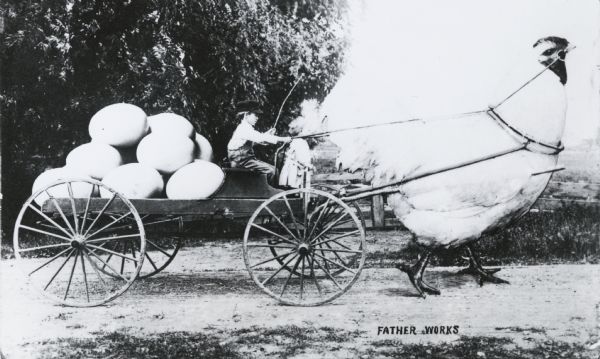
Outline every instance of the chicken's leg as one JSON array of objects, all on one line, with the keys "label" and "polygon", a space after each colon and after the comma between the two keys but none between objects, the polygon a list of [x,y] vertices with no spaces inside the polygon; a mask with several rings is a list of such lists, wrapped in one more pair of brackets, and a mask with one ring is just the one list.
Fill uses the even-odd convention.
[{"label": "chicken's leg", "polygon": [[502,283],[509,284],[509,282],[500,278],[496,277],[494,274],[500,270],[500,268],[484,269],[481,263],[481,259],[474,251],[470,244],[466,245],[466,249],[469,255],[469,267],[460,270],[457,274],[469,274],[478,277],[479,283],[481,287],[484,282],[488,282],[500,284]]},{"label": "chicken's leg", "polygon": [[440,291],[434,287],[427,283],[422,279],[424,271],[428,263],[431,252],[427,251],[426,253],[421,256],[415,264],[411,266],[406,264],[400,264],[396,267],[401,270],[407,274],[410,280],[413,285],[417,290],[422,297],[426,297],[424,293],[435,295],[439,295]]}]

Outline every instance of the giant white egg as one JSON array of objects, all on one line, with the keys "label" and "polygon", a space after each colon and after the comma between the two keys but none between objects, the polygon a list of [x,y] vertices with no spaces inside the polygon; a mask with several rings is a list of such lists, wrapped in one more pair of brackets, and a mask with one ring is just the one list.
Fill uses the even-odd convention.
[{"label": "giant white egg", "polygon": [[131,104],[119,103],[106,106],[95,114],[90,121],[89,126],[89,133],[93,141],[119,147],[131,146],[135,145],[145,136],[148,131],[148,124],[145,112],[140,108]]},{"label": "giant white egg", "polygon": [[81,179],[91,180],[92,178],[74,169],[64,167],[47,170],[38,176],[35,180],[32,187],[32,193],[42,189],[47,189],[47,194],[45,190],[39,194],[34,200],[38,205],[42,205],[49,197],[48,194],[55,198],[70,198],[69,185],[66,183],[50,187],[49,186],[58,181],[67,180],[72,180],[71,185],[71,191],[74,198],[85,198],[97,196],[97,188],[94,188],[94,185],[90,183],[76,180]]},{"label": "giant white egg", "polygon": [[209,141],[203,136],[198,133],[195,133],[194,141],[195,147],[194,158],[212,162],[213,158],[213,149]]},{"label": "giant white egg", "polygon": [[[163,179],[157,171],[149,166],[137,163],[126,164],[114,169],[105,176],[101,182],[123,195],[129,199],[140,199],[157,197],[161,194],[164,187]],[[100,188],[100,196],[104,198],[108,198],[112,196],[111,192],[104,188]]]},{"label": "giant white egg", "polygon": [[172,175],[167,184],[166,191],[168,199],[204,199],[209,197],[221,187],[225,177],[224,173],[218,165],[207,161],[197,160],[181,168]]},{"label": "giant white egg", "polygon": [[95,179],[101,180],[108,172],[122,164],[122,157],[118,150],[107,144],[95,142],[91,142],[78,146],[69,153],[66,158],[66,166]]},{"label": "giant white egg", "polygon": [[159,171],[164,174],[169,174],[174,172],[183,166],[193,161],[194,147],[194,143],[190,138],[182,136],[165,136],[158,134],[152,133],[144,137],[138,146],[136,154],[139,163],[149,166]]},{"label": "giant white egg", "polygon": [[194,131],[193,125],[184,117],[173,113],[162,113],[148,117],[148,122],[151,132],[155,134],[159,134],[167,136],[176,136],[193,137]]}]

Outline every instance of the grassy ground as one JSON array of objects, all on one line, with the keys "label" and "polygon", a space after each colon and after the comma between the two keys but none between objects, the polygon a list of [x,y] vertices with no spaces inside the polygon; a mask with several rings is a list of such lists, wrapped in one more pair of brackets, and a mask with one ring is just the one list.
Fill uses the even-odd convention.
[{"label": "grassy ground", "polygon": [[272,329],[253,328],[226,332],[210,330],[208,334],[192,334],[185,332],[173,332],[141,337],[122,332],[100,333],[93,339],[58,339],[42,343],[45,349],[37,358],[43,359],[58,358],[70,359],[81,358],[128,358],[132,359],[169,358],[281,358],[317,355],[312,357],[387,358],[484,358],[488,359],[545,358],[592,358],[592,353],[580,345],[553,341],[545,341],[533,342],[526,346],[522,346],[507,338],[485,337],[462,337],[453,343],[435,344],[406,344],[399,340],[380,340],[365,344],[356,339],[362,334],[357,331],[348,331],[326,327],[305,329],[294,326],[282,326]]}]

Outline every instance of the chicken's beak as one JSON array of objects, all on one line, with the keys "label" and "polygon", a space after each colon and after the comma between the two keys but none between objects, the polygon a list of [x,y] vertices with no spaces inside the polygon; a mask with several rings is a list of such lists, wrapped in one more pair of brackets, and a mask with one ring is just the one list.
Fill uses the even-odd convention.
[{"label": "chicken's beak", "polygon": [[557,52],[558,59],[561,61],[565,61],[566,55],[570,52],[576,48],[576,46],[574,45],[570,45],[564,49]]}]

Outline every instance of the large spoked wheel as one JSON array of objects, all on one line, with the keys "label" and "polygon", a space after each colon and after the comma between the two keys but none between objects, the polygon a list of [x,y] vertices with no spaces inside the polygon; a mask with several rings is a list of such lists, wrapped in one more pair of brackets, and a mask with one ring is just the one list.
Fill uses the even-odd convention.
[{"label": "large spoked wheel", "polygon": [[[63,305],[82,307],[96,306],[109,302],[126,291],[137,277],[143,265],[146,243],[144,228],[138,212],[129,200],[114,190],[98,181],[87,179],[58,181],[34,193],[24,204],[16,220],[13,238],[15,254],[19,268],[27,275],[29,282],[45,296]],[[138,251],[122,252],[113,250],[117,246],[126,246],[139,249]],[[112,257],[120,259],[118,263],[109,263]],[[101,191],[106,198],[96,198]]]},{"label": "large spoked wheel", "polygon": [[[151,277],[165,269],[173,260],[183,244],[183,240],[179,236],[165,235],[165,229],[170,229],[174,226],[182,227],[182,222],[181,217],[157,216],[146,215],[141,217],[146,231],[146,249],[143,255],[144,261],[141,269],[137,278],[143,279]],[[142,256],[140,248],[135,241],[111,242],[106,248],[123,255],[129,255],[138,257]],[[112,265],[119,269],[119,273],[115,273],[105,267],[100,269],[106,274],[110,276],[116,277],[123,272],[133,270],[129,268],[137,263],[124,261],[122,257],[115,255],[107,257],[106,262]],[[136,225],[135,218],[128,218],[123,220],[128,223],[111,229],[114,231],[119,231],[127,228],[131,228]],[[170,233],[175,232],[174,228]],[[112,218],[117,218],[113,214]]]},{"label": "large spoked wheel", "polygon": [[366,254],[364,227],[353,209],[338,198],[326,192],[313,189],[297,189],[279,193],[266,201],[256,209],[248,223],[244,235],[243,252],[246,266],[253,280],[266,294],[287,305],[311,306],[320,305],[333,300],[345,293],[356,282],[364,265]]},{"label": "large spoked wheel", "polygon": [[[311,188],[329,193],[333,195],[338,192],[336,188],[330,185],[317,183],[312,183]],[[274,258],[288,271],[292,271],[291,267],[284,264],[285,259],[279,256],[281,249],[277,249],[277,246],[271,246],[270,250]],[[365,221],[359,206],[356,202],[351,202],[347,204],[352,208],[359,219],[363,228],[365,228]],[[342,268],[338,268],[340,269],[334,270],[335,275],[340,273],[345,270]],[[271,218],[267,218],[264,220],[273,220],[272,216]],[[294,274],[298,274],[297,270]]]}]

